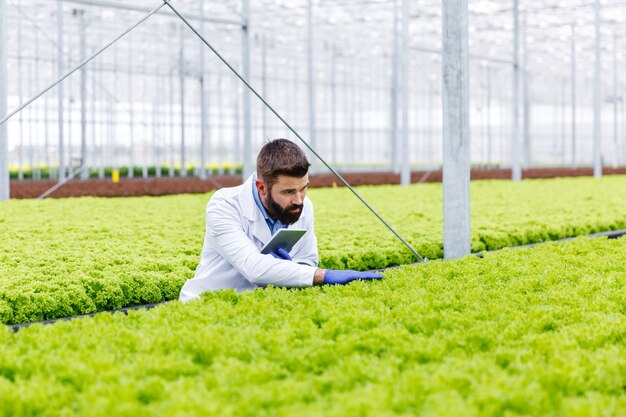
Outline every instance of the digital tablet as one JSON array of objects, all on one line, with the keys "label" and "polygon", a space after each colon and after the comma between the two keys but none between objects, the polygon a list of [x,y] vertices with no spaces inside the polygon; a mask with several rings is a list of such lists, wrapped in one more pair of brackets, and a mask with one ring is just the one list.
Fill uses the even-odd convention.
[{"label": "digital tablet", "polygon": [[279,248],[282,248],[288,252],[290,252],[294,246],[306,232],[306,229],[279,229],[272,237],[269,242],[265,244],[261,250],[261,254],[268,254],[273,251],[275,251]]}]

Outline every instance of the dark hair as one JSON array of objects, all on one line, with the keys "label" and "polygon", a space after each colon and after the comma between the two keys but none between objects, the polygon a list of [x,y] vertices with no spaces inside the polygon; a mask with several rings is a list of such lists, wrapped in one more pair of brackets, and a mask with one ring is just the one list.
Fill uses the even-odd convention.
[{"label": "dark hair", "polygon": [[281,138],[267,142],[260,151],[257,158],[257,175],[261,179],[271,188],[279,175],[283,175],[300,178],[306,175],[310,165],[305,154],[299,146],[292,142],[286,139]]}]

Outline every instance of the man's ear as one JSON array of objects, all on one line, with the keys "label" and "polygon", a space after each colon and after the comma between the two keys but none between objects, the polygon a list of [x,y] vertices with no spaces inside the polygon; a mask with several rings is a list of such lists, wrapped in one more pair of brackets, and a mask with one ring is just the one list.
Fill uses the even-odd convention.
[{"label": "man's ear", "polygon": [[262,180],[261,179],[257,179],[255,183],[257,189],[259,193],[259,195],[265,198],[267,194],[267,190],[266,186]]}]

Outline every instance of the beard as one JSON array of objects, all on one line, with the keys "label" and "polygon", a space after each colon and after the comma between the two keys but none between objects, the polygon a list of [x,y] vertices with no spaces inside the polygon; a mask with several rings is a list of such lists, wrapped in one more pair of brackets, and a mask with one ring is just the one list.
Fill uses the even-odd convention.
[{"label": "beard", "polygon": [[266,199],[267,206],[266,208],[269,215],[273,218],[278,220],[282,223],[286,225],[290,225],[296,222],[300,217],[303,211],[303,204],[299,205],[289,205],[288,207],[284,208],[273,199],[271,195],[271,189],[267,196],[267,201]]}]

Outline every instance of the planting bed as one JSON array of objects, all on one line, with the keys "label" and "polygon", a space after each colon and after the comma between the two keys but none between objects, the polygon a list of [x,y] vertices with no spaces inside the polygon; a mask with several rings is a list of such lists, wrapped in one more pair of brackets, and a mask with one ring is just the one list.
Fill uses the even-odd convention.
[{"label": "planting bed", "polygon": [[205,294],[201,299],[186,304],[171,302],[147,311],[131,311],[128,316],[108,313],[47,326],[35,325],[15,333],[7,326],[0,335],[0,415],[11,416],[161,416],[165,415],[276,416],[441,416],[618,416],[626,413],[626,302],[625,289],[626,239],[580,238],[564,243],[550,243],[527,249],[507,250],[451,261],[437,261],[387,271],[383,280],[294,290],[273,288],[240,294],[229,291]]},{"label": "planting bed", "polygon": [[[181,195],[177,196],[118,199],[83,198],[39,201],[25,200],[3,203],[0,215],[0,320],[4,323],[23,323],[175,299],[183,283],[192,276],[199,259],[204,231],[204,208],[210,195]],[[536,180],[513,183],[506,181],[484,181],[472,183],[472,248],[475,252],[603,231],[626,229],[626,177],[612,176],[598,180],[591,178]],[[371,269],[414,262],[412,255],[372,214],[366,211],[347,189],[311,189],[309,194],[316,206],[316,232],[319,243],[321,267]],[[434,259],[442,256],[441,184],[423,184],[406,187],[392,186],[360,187],[359,192],[424,256]]]},{"label": "planting bed", "polygon": [[[143,180],[139,171],[131,180],[123,176],[119,183],[113,183],[110,178],[104,179],[74,180],[70,181],[52,193],[49,198],[92,196],[111,197],[120,196],[168,195],[186,193],[205,193],[219,188],[235,186],[241,183],[241,175],[215,175],[205,180],[193,176],[168,178],[164,176],[160,178],[150,177]],[[343,177],[352,185],[367,185],[400,184],[400,175],[392,172],[362,172],[358,173],[342,172]],[[24,180],[22,181],[11,181],[11,198],[36,198],[54,186],[57,181],[49,180]],[[563,168],[534,168],[522,171],[523,179],[589,176],[593,175],[593,168],[583,167],[574,169]],[[511,179],[510,169],[471,169],[471,180],[496,179]],[[434,182],[442,182],[442,172],[438,170],[432,171],[415,171],[411,173],[411,183]],[[342,185],[333,174],[318,174],[310,176],[312,187],[328,187],[334,184]],[[604,175],[626,175],[626,167],[603,169]]]}]

